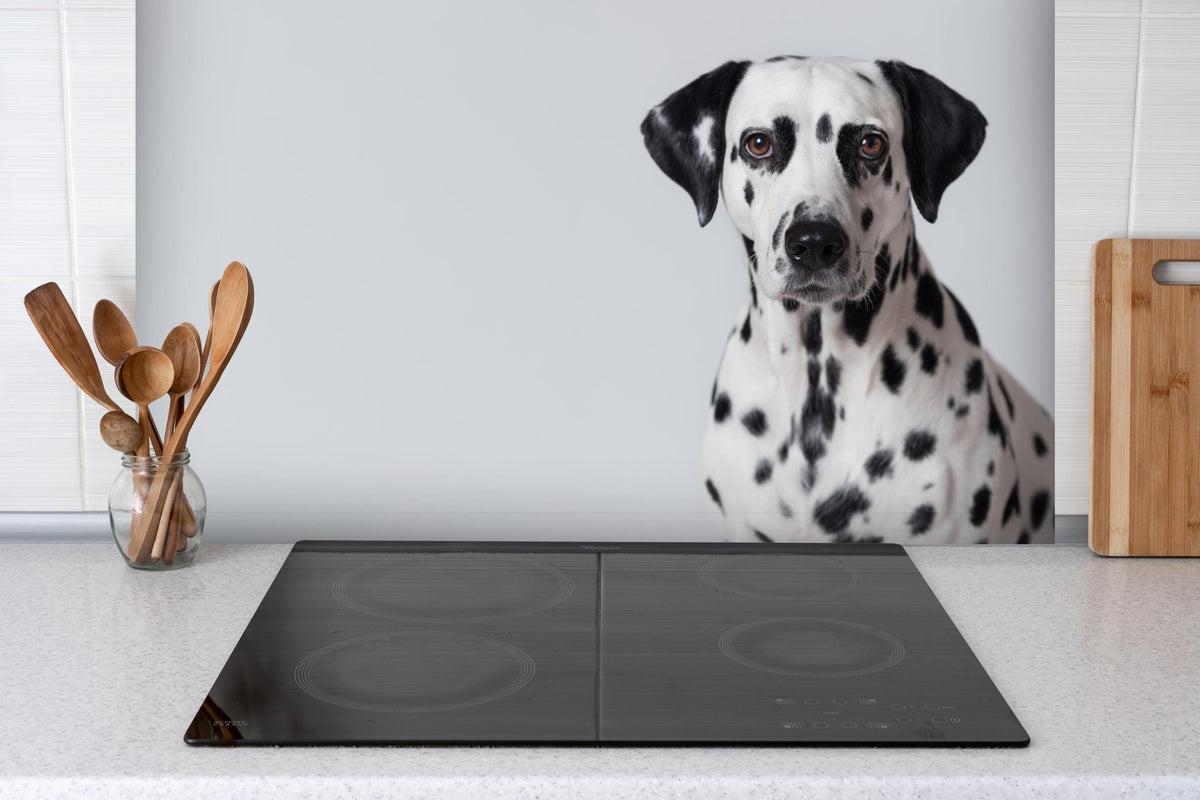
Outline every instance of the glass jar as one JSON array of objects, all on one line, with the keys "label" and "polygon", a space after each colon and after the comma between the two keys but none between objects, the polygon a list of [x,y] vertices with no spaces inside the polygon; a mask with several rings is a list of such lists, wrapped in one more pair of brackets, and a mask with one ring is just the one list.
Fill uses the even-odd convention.
[{"label": "glass jar", "polygon": [[109,493],[110,525],[117,545],[129,566],[140,569],[169,570],[186,566],[192,562],[199,547],[206,517],[206,495],[202,484],[190,465],[190,454],[185,450],[170,457],[122,455],[122,470],[115,478]]}]

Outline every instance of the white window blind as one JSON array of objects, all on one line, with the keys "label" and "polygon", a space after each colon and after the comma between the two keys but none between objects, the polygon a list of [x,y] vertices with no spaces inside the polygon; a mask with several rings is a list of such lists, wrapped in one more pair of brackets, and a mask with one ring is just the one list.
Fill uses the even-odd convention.
[{"label": "white window blind", "polygon": [[[92,309],[99,297],[109,297],[133,317],[135,216],[135,5],[133,0],[0,0],[0,511],[98,511],[106,507],[107,489],[119,466],[118,457],[100,441],[97,422],[104,411],[77,390],[38,337],[22,305],[25,293],[44,282],[56,281],[79,313],[90,338]],[[101,372],[115,397],[110,368],[101,361]]]}]

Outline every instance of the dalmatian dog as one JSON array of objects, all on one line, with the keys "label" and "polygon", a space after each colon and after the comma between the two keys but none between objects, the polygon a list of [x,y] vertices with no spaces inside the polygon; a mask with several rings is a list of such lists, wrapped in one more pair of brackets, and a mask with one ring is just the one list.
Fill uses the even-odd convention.
[{"label": "dalmatian dog", "polygon": [[715,379],[703,451],[704,484],[714,509],[726,517],[736,540],[793,542],[1018,543],[1052,542],[1053,422],[1020,384],[983,349],[977,327],[954,293],[939,281],[915,236],[912,206],[932,224],[944,192],[973,160],[984,142],[986,120],[976,106],[936,78],[903,62],[786,56],[760,62],[730,61],[676,91],[649,112],[641,126],[646,146],[660,168],[691,195],[703,227],[714,216],[719,196],[744,242],[750,297],[729,338]]}]

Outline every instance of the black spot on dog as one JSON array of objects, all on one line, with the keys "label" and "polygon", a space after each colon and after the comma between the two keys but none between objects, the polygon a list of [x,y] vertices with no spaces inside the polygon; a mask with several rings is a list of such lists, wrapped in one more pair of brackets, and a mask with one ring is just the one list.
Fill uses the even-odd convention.
[{"label": "black spot on dog", "polygon": [[822,345],[821,313],[820,308],[816,308],[805,318],[801,325],[801,340],[807,352],[811,355],[816,355],[820,352]]},{"label": "black spot on dog", "polygon": [[894,290],[899,281],[906,280],[910,269],[910,264],[914,250],[916,250],[916,243],[914,237],[910,236],[906,238],[905,252],[898,263],[893,269],[891,283],[889,288]]},{"label": "black spot on dog", "polygon": [[871,455],[864,464],[864,468],[871,484],[880,478],[893,476],[893,464],[894,452],[889,449],[881,449]]},{"label": "black spot on dog", "polygon": [[859,72],[854,73],[862,80],[869,85],[874,86],[874,82],[867,76]]},{"label": "black spot on dog", "polygon": [[918,279],[915,310],[919,314],[929,319],[936,329],[940,329],[943,324],[943,296],[938,282],[931,273],[926,272]]},{"label": "black spot on dog", "polygon": [[773,467],[770,461],[766,459],[761,459],[756,467],[754,475],[755,482],[759,484],[765,483],[771,478],[773,471]]},{"label": "black spot on dog", "polygon": [[831,396],[836,394],[840,384],[841,364],[838,359],[831,355],[826,359],[825,368],[826,380],[828,391]]},{"label": "black spot on dog", "polygon": [[795,148],[796,140],[796,124],[790,117],[782,116],[776,118],[773,123],[774,134],[773,148],[774,154],[766,161],[766,171],[775,174],[782,172],[787,166]]},{"label": "black spot on dog", "polygon": [[1030,520],[1032,527],[1035,531],[1040,529],[1049,508],[1050,500],[1050,496],[1049,492],[1045,490],[1041,490],[1033,495],[1030,501]]},{"label": "black spot on dog", "polygon": [[881,358],[881,376],[884,383],[893,394],[898,394],[906,375],[906,365],[898,359],[894,349],[890,343],[886,347]]},{"label": "black spot on dog", "polygon": [[856,188],[864,174],[859,157],[859,145],[867,126],[848,123],[841,126],[838,133],[836,152],[844,176],[847,184],[850,188]]},{"label": "black spot on dog", "polygon": [[1035,433],[1032,440],[1035,453],[1038,457],[1043,457],[1048,451],[1048,449],[1045,441],[1040,434]]},{"label": "black spot on dog", "polygon": [[793,510],[785,501],[779,500],[779,513],[785,518],[792,518],[794,514]]},{"label": "black spot on dog", "polygon": [[815,464],[810,463],[802,470],[801,479],[801,486],[806,492],[811,491],[817,479],[818,471]]},{"label": "black spot on dog", "polygon": [[955,312],[966,341],[975,346],[980,346],[980,339],[976,328],[969,314],[951,290],[947,289],[945,290],[955,308]]},{"label": "black spot on dog", "polygon": [[816,523],[829,533],[837,533],[844,530],[849,524],[851,517],[870,508],[870,502],[857,486],[851,484],[842,487],[816,505],[813,512]]},{"label": "black spot on dog", "polygon": [[955,406],[955,401],[953,397],[948,398],[947,407],[948,409],[953,410]]},{"label": "black spot on dog", "polygon": [[800,302],[792,298],[783,298],[781,302],[786,312],[794,312],[798,310]]},{"label": "black spot on dog", "polygon": [[1011,517],[1020,514],[1019,485],[1019,481],[1014,481],[1012,489],[1005,504],[1002,515],[1001,526],[1006,525]]},{"label": "black spot on dog", "polygon": [[976,491],[973,496],[972,505],[969,514],[969,520],[972,526],[979,527],[983,525],[986,520],[989,513],[992,493],[990,487],[986,485],[982,485]]},{"label": "black spot on dog", "polygon": [[1017,540],[1016,544],[1028,544],[1031,540],[1029,532],[1023,529]]},{"label": "black spot on dog", "polygon": [[755,194],[751,182],[747,179],[744,189],[744,195],[747,205],[752,204]]},{"label": "black spot on dog", "polygon": [[917,331],[910,326],[907,330],[907,341],[910,348],[914,353],[921,347],[921,339]]},{"label": "black spot on dog", "polygon": [[821,365],[816,358],[811,358],[808,363],[808,385],[807,392],[801,412],[798,437],[801,451],[808,463],[808,467],[801,479],[806,481],[804,488],[809,489],[815,481],[816,473],[815,465],[818,460],[826,454],[825,442],[831,436],[835,426],[835,405],[830,392],[820,388]]},{"label": "black spot on dog", "polygon": [[875,260],[875,280],[865,296],[859,300],[847,303],[843,309],[843,329],[860,347],[865,343],[873,320],[882,304],[889,272],[892,268],[886,243],[881,249]]},{"label": "black spot on dog", "polygon": [[882,173],[882,178],[885,184],[890,184],[893,176],[892,160],[889,154]]},{"label": "black spot on dog", "polygon": [[736,163],[738,155],[738,145],[735,143],[731,149],[730,162],[732,163]]},{"label": "black spot on dog", "polygon": [[729,415],[731,411],[731,401],[727,393],[721,392],[717,397],[714,406],[714,421],[721,424]]},{"label": "black spot on dog", "polygon": [[864,233],[869,229],[873,220],[873,212],[869,207],[865,207],[862,212],[861,219],[862,229]]},{"label": "black spot on dog", "polygon": [[779,249],[783,230],[790,216],[789,214],[785,213],[781,217],[777,226],[772,236],[772,247],[777,250]]},{"label": "black spot on dog", "polygon": [[988,403],[988,431],[990,435],[998,436],[1002,449],[1007,448],[1008,440],[1008,430],[1001,419],[996,409],[990,387],[989,386],[987,391]]},{"label": "black spot on dog", "polygon": [[995,465],[994,461],[989,460],[986,471],[988,476],[993,476],[995,469]]},{"label": "black spot on dog", "polygon": [[743,235],[742,237],[743,243],[747,258],[755,269],[757,269],[757,257],[755,249],[755,242],[751,239]]},{"label": "black spot on dog", "polygon": [[789,454],[789,441],[785,441],[778,447],[777,454],[781,464],[786,462]]},{"label": "black spot on dog", "polygon": [[1004,399],[1010,420],[1015,419],[1015,412],[1013,403],[1001,377],[997,374],[996,379],[997,385]]},{"label": "black spot on dog", "polygon": [[828,143],[832,138],[832,128],[830,115],[826,112],[818,120],[816,128],[816,136],[819,143]]},{"label": "black spot on dog", "polygon": [[968,363],[964,375],[964,387],[967,394],[970,395],[979,392],[983,385],[984,379],[984,373],[983,364],[981,360],[977,358]]},{"label": "black spot on dog", "polygon": [[740,330],[740,337],[743,342],[748,343],[752,335],[751,320],[750,314],[748,313]]},{"label": "black spot on dog", "polygon": [[968,415],[970,410],[969,406],[964,404],[957,409],[955,413],[956,418],[961,419]]},{"label": "black spot on dog", "polygon": [[754,408],[741,417],[741,421],[744,427],[754,436],[760,436],[767,431],[767,423],[765,415],[760,409]]},{"label": "black spot on dog", "polygon": [[925,504],[915,508],[907,521],[911,535],[918,535],[926,533],[932,525],[935,515],[935,507],[929,504]]},{"label": "black spot on dog", "polygon": [[761,542],[766,543],[772,543],[774,540],[770,537],[764,533],[754,528],[754,534]]},{"label": "black spot on dog", "polygon": [[922,348],[921,355],[921,369],[929,375],[934,375],[938,364],[938,357],[935,349],[928,343]]},{"label": "black spot on dog", "polygon": [[748,269],[749,284],[752,304],[751,304],[753,309],[758,309],[758,297],[756,285],[752,274]]},{"label": "black spot on dog", "polygon": [[706,487],[709,494],[714,503],[724,512],[723,506],[720,495],[711,478],[706,480]]},{"label": "black spot on dog", "polygon": [[924,430],[913,430],[906,436],[903,450],[905,457],[912,461],[920,461],[932,454],[936,447],[936,436],[931,432]]}]

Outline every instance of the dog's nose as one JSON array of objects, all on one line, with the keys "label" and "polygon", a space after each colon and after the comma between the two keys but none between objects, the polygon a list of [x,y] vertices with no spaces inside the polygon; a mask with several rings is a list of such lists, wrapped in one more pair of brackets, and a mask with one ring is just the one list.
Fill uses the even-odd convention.
[{"label": "dog's nose", "polygon": [[847,238],[841,226],[828,221],[803,221],[794,224],[787,229],[784,242],[785,250],[793,264],[798,267],[810,270],[828,268],[836,263],[845,250],[847,243]]}]

